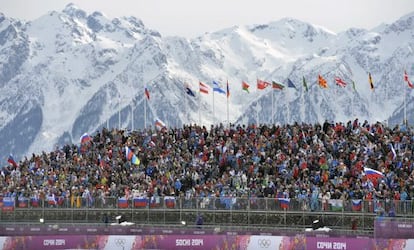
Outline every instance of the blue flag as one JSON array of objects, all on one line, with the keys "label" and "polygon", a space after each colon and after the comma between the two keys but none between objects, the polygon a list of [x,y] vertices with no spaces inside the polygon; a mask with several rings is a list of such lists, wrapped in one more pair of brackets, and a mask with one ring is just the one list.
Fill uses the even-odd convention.
[{"label": "blue flag", "polygon": [[195,95],[193,91],[188,87],[186,87],[186,93],[191,96],[194,97],[195,97]]},{"label": "blue flag", "polygon": [[293,82],[288,78],[287,80],[288,82],[288,88],[292,88],[297,89]]},{"label": "blue flag", "polygon": [[218,92],[224,94],[226,94],[226,91],[222,89],[216,81],[213,81],[213,91]]}]

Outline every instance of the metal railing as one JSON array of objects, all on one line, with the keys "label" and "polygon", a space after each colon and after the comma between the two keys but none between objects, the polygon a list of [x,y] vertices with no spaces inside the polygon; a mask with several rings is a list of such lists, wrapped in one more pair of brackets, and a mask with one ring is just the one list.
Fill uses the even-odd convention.
[{"label": "metal railing", "polygon": [[414,216],[414,200],[403,201],[401,200],[344,200],[332,199],[328,200],[314,199],[296,199],[244,197],[194,197],[190,198],[169,196],[161,197],[136,197],[127,199],[114,197],[96,198],[86,198],[78,196],[78,197],[67,198],[59,197],[52,200],[42,199],[13,199],[11,203],[6,203],[7,198],[3,198],[3,203],[0,203],[3,213],[9,211],[31,208],[37,209],[42,208],[83,209],[87,208],[94,209],[169,209],[173,210],[182,209],[212,210],[257,211],[323,212],[370,213],[392,213],[396,215]]}]

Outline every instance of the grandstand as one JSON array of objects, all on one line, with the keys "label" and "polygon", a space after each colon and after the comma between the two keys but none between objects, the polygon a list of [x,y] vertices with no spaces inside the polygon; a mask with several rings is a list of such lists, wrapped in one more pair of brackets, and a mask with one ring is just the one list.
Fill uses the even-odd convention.
[{"label": "grandstand", "polygon": [[380,123],[370,124],[366,121],[361,124],[357,119],[348,123],[300,124],[269,126],[217,125],[208,129],[204,126],[188,125],[181,128],[167,128],[130,131],[116,129],[108,130],[104,128],[92,135],[84,135],[78,145],[66,145],[48,153],[34,154],[17,162],[9,159],[9,164],[2,169],[0,181],[3,188],[0,198],[2,231],[4,236],[10,234],[3,230],[9,225],[36,224],[42,219],[45,225],[79,225],[83,223],[105,227],[104,217],[109,218],[108,223],[120,215],[135,225],[131,228],[173,228],[182,227],[181,221],[186,221],[186,227],[193,227],[198,215],[203,214],[203,228],[207,230],[229,230],[233,229],[283,234],[291,232],[304,232],[315,220],[332,229],[332,234],[374,235],[376,220],[387,217],[404,221],[411,221],[414,213],[414,205],[411,198],[414,194],[413,152],[414,147],[412,130],[405,126],[387,127]]}]

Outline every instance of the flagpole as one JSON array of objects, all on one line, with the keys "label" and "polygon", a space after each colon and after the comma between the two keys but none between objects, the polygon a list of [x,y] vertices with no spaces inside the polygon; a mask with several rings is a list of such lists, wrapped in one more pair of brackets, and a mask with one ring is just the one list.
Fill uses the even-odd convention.
[{"label": "flagpole", "polygon": [[273,127],[274,124],[274,90],[272,85],[272,108],[271,121]]},{"label": "flagpole", "polygon": [[119,92],[118,105],[119,105],[118,116],[118,129],[121,129],[121,96]]},{"label": "flagpole", "polygon": [[213,127],[215,124],[215,112],[214,97],[214,90],[212,91],[213,93],[212,92],[213,95],[212,96],[213,100],[212,98],[213,102],[213,106],[212,104],[213,108]]},{"label": "flagpole", "polygon": [[288,90],[286,95],[287,111],[287,119],[286,124],[289,124],[290,118],[290,112],[289,108],[290,110],[289,105],[290,107],[289,102],[289,92]]},{"label": "flagpole", "polygon": [[134,104],[134,100],[133,98],[131,105],[131,131],[134,131],[134,115],[133,108]]},{"label": "flagpole", "polygon": [[[109,131],[109,117],[110,113],[109,111],[110,105],[108,105],[107,112],[107,117],[106,126]],[[106,90],[107,97],[109,100],[109,104],[111,103],[110,98],[108,91],[108,86]]]},{"label": "flagpole", "polygon": [[[145,98],[144,103],[144,128],[146,131],[147,125],[147,118],[146,111],[147,101],[148,99],[145,95],[144,100]],[[144,87],[144,92],[145,90],[145,85]]]},{"label": "flagpole", "polygon": [[258,111],[259,105],[258,101],[256,101],[256,121],[257,125],[256,123],[257,127],[259,127],[259,115]]},{"label": "flagpole", "polygon": [[[404,102],[404,118],[403,123],[406,127],[408,125],[406,124],[407,122],[406,106],[406,90],[407,86],[406,88],[405,84],[403,80],[404,88],[404,100],[403,98]],[[404,71],[405,73],[405,70]]]},{"label": "flagpole", "polygon": [[229,84],[227,79],[227,84],[226,88],[227,87],[226,91],[227,99],[227,119],[228,127],[230,128],[229,113]]},{"label": "flagpole", "polygon": [[[200,104],[201,106],[200,102],[201,104],[201,94],[200,87],[199,85],[199,90],[198,105],[198,110],[199,122],[199,126],[201,126],[201,109]],[[199,84],[200,86],[200,83]]]}]

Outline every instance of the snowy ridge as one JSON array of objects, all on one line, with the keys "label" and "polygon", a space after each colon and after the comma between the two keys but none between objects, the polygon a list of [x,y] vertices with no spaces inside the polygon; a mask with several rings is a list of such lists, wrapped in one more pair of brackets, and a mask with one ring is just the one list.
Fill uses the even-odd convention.
[{"label": "snowy ridge", "polygon": [[[290,18],[285,18],[268,24],[245,26],[235,26],[192,39],[177,37],[163,37],[157,32],[146,27],[141,20],[135,17],[121,17],[110,20],[101,12],[88,13],[70,3],[62,12],[51,12],[31,22],[26,23],[0,14],[0,122],[0,137],[4,143],[0,147],[1,157],[5,157],[11,152],[17,159],[33,152],[50,151],[57,145],[79,142],[79,137],[85,132],[92,133],[104,126],[134,129],[152,126],[157,117],[172,127],[190,123],[200,123],[207,126],[213,124],[230,122],[247,123],[273,123],[282,124],[296,122],[316,123],[326,120],[347,121],[356,117],[372,121],[386,121],[391,125],[401,123],[404,116],[404,92],[407,114],[412,114],[414,109],[412,93],[403,80],[404,69],[414,80],[414,13],[403,17],[391,24],[382,24],[371,30],[353,28],[337,34],[324,28]],[[287,77],[296,85],[296,89],[286,87],[283,91],[270,89],[257,90],[255,81],[259,79],[287,84]],[[199,94],[199,81],[211,85],[213,80],[219,82],[224,91],[228,80],[230,88],[230,98],[211,89],[209,95]],[[319,74],[327,80],[329,89],[321,89],[316,82]],[[335,85],[334,77],[342,78],[348,85],[344,89]],[[196,98],[186,95],[185,83],[196,93]],[[250,84],[249,94],[241,89],[242,80]],[[375,90],[369,88],[368,73],[372,74]],[[144,86],[148,87],[151,97],[147,103],[144,94]],[[309,91],[305,92],[302,81],[305,77]],[[408,123],[414,123],[414,117],[408,115]],[[356,92],[352,87],[354,80]]]}]

